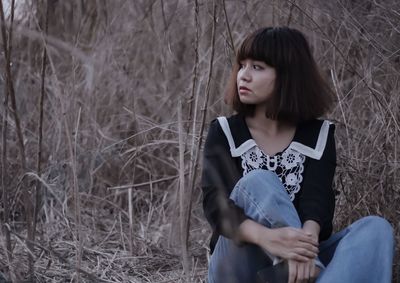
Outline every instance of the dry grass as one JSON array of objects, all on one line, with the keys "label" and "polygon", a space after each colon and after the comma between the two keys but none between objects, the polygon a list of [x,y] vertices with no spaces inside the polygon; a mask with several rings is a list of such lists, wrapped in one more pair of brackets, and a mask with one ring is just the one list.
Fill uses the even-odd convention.
[{"label": "dry grass", "polygon": [[[0,126],[6,137],[2,145],[2,172],[1,219],[3,228],[0,238],[0,271],[20,282],[30,278],[29,263],[34,265],[34,278],[40,282],[205,282],[207,249],[210,231],[203,217],[198,177],[202,142],[209,119],[231,112],[223,102],[223,91],[233,53],[232,45],[240,42],[243,35],[260,26],[289,24],[304,31],[312,44],[316,58],[337,96],[337,103],[329,117],[337,123],[338,168],[334,186],[338,192],[335,228],[340,229],[361,216],[375,214],[385,216],[394,226],[398,244],[400,239],[400,188],[399,157],[400,111],[399,82],[400,60],[400,3],[394,0],[376,1],[294,1],[157,0],[113,1],[49,1],[48,31],[46,36],[45,0],[18,6],[13,28],[11,62],[11,75],[15,90],[17,113],[20,119],[26,165],[21,165],[21,150],[15,116],[1,104],[1,114],[7,116],[8,127],[2,119]],[[41,192],[37,209],[36,237],[30,242],[28,234],[34,212],[22,197],[25,193],[34,205],[37,190]],[[38,131],[40,123],[40,101],[44,45],[47,59],[44,85],[42,140]],[[1,100],[5,99],[7,81],[2,67]],[[399,274],[399,249],[397,245],[394,281]],[[6,256],[7,244],[11,246],[12,257],[9,263]],[[37,159],[40,140],[42,144],[40,167]],[[187,259],[185,266],[188,274],[184,275],[182,252]],[[6,58],[2,52],[0,65],[6,66]]]}]

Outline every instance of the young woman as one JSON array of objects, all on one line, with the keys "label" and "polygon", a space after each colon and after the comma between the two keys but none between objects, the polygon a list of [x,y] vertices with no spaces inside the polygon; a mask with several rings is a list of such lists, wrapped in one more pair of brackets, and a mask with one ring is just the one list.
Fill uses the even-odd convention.
[{"label": "young woman", "polygon": [[213,230],[210,247],[211,255],[208,277],[208,282],[266,282],[272,278],[259,279],[266,274],[272,274],[287,265],[287,282],[377,282],[382,283],[391,281],[394,242],[392,228],[386,220],[375,215],[360,219],[342,231],[332,235],[332,225],[335,203],[332,185],[336,164],[336,155],[334,135],[335,125],[326,120],[317,119],[327,112],[332,102],[329,88],[320,76],[306,39],[299,31],[285,27],[260,29],[246,38],[238,51],[232,78],[228,86],[228,98],[237,114],[228,118],[220,117],[211,123],[205,145],[202,181],[204,212]]}]

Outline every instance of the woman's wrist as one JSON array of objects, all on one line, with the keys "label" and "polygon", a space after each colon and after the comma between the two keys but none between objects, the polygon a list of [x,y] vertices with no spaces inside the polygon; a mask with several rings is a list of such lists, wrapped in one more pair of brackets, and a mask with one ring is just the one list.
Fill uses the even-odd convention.
[{"label": "woman's wrist", "polygon": [[238,229],[237,238],[239,241],[260,245],[261,241],[261,238],[265,238],[265,233],[268,233],[268,228],[263,226],[260,224],[250,219],[246,219],[246,220],[242,222]]},{"label": "woman's wrist", "polygon": [[320,226],[316,221],[310,220],[308,220],[304,222],[303,227],[302,229],[306,232],[310,234],[312,234],[313,237],[318,240],[320,231]]}]

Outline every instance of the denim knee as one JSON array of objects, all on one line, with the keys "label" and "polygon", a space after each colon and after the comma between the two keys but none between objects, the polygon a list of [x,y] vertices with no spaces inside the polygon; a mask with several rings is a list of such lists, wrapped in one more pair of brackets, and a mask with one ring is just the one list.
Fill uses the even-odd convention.
[{"label": "denim knee", "polygon": [[394,236],[393,229],[390,223],[385,219],[379,216],[368,216],[363,218],[362,218],[354,224],[358,226],[363,230],[364,236],[368,236],[373,243],[376,244],[382,243],[385,244],[394,244]]},{"label": "denim knee", "polygon": [[274,172],[258,169],[250,172],[240,179],[231,193],[230,197],[235,203],[237,205],[242,208],[247,216],[257,222],[267,227],[275,227],[273,228],[289,226],[296,227],[301,227],[301,222],[295,208],[278,176]]},{"label": "denim knee", "polygon": [[[255,169],[250,172],[241,178],[238,182],[234,190],[238,189],[243,190],[253,195],[261,195],[265,196],[272,193],[286,193],[280,180],[278,176],[274,172],[267,170],[259,169]],[[262,191],[262,194],[257,193]]]}]

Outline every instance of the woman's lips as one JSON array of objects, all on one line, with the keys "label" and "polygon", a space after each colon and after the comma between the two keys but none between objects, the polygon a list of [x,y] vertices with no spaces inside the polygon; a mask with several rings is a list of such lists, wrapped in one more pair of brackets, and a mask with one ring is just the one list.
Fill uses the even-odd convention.
[{"label": "woman's lips", "polygon": [[248,88],[243,86],[240,86],[239,89],[239,93],[244,94],[249,93],[252,91]]}]

